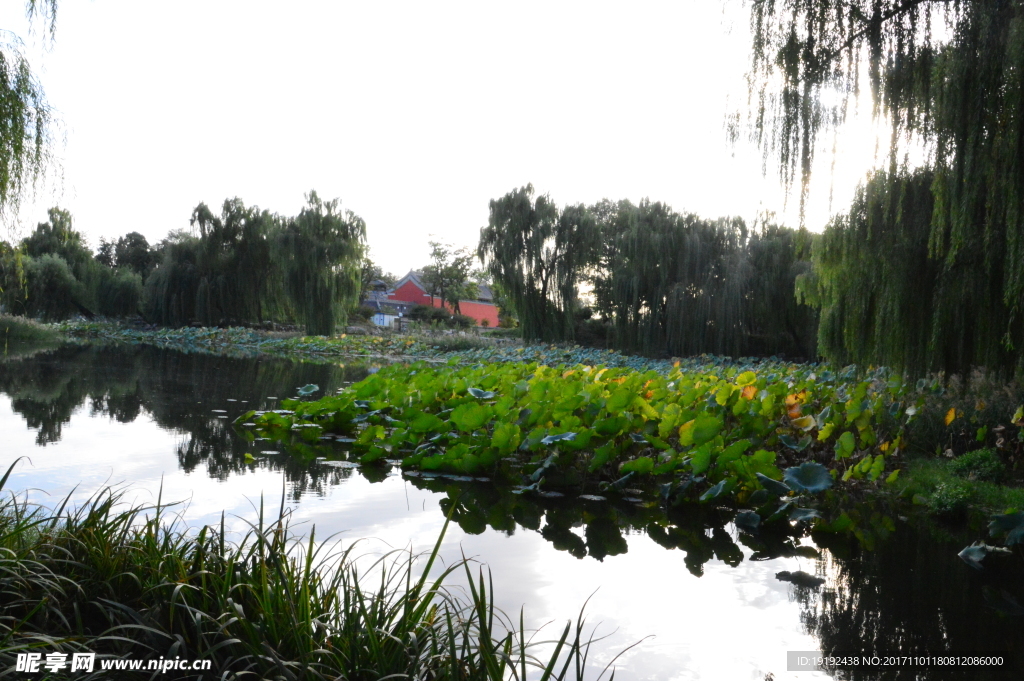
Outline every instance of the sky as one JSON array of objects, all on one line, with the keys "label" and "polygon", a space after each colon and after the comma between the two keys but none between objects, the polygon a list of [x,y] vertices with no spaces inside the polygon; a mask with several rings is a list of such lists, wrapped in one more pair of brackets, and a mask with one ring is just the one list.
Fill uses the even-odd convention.
[{"label": "sky", "polygon": [[[713,217],[739,215],[750,222],[771,211],[788,224],[797,225],[797,200],[786,195],[770,165],[765,177],[760,152],[745,140],[732,146],[725,135],[726,115],[745,106],[750,43],[746,9],[742,0],[675,0],[671,2],[279,2],[78,0],[60,3],[54,40],[28,28],[22,2],[9,0],[0,7],[0,26],[24,38],[26,53],[61,124],[54,170],[7,228],[24,237],[54,204],[68,209],[91,245],[137,230],[155,244],[171,230],[186,229],[193,208],[203,201],[216,211],[230,197],[284,215],[298,214],[310,189],[364,218],[371,257],[396,275],[427,263],[430,239],[473,249],[488,218],[488,202],[528,183],[561,205],[621,199],[663,201],[678,211]],[[816,231],[846,205],[875,156],[870,121],[860,116],[841,139],[835,165],[823,156],[815,175],[805,226]]]}]

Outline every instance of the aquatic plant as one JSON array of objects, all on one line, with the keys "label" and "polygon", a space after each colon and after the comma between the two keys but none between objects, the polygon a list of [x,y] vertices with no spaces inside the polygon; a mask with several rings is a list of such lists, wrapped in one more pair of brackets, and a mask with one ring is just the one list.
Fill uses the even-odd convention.
[{"label": "aquatic plant", "polygon": [[859,380],[852,371],[840,374],[803,365],[771,366],[762,373],[727,365],[698,372],[675,367],[666,374],[602,367],[509,363],[465,366],[452,359],[444,368],[421,363],[388,366],[357,384],[315,402],[284,401],[278,411],[243,413],[236,422],[245,432],[283,442],[314,443],[326,437],[341,439],[350,450],[348,457],[366,466],[385,461],[400,462],[403,468],[471,476],[489,476],[523,486],[524,494],[597,483],[614,493],[631,481],[659,481],[667,485],[662,495],[671,503],[694,498],[707,502],[730,497],[746,503],[761,489],[778,497],[817,493],[831,486],[833,479],[878,481],[903,447],[901,432],[923,398],[894,377],[878,370]]}]

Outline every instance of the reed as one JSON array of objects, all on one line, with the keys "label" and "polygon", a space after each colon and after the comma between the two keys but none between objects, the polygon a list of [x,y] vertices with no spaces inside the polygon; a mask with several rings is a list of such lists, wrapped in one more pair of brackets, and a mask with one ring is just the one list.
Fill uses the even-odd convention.
[{"label": "reed", "polygon": [[[490,575],[482,568],[476,575],[464,559],[431,578],[444,531],[423,563],[409,551],[392,551],[361,570],[351,545],[343,549],[335,541],[317,542],[312,530],[304,540],[291,531],[283,504],[275,520],[267,517],[262,507],[239,541],[227,540],[224,524],[193,531],[165,505],[125,507],[120,491],[105,489],[76,509],[66,499],[55,510],[33,507],[11,495],[0,503],[0,669],[13,669],[18,652],[96,652],[98,662],[92,675],[76,673],[75,679],[103,678],[100,659],[210,659],[213,668],[203,676],[182,674],[174,678],[281,679],[555,680],[585,678],[588,651],[600,639],[585,638],[582,614],[551,642],[525,631],[522,612],[516,623],[495,608]],[[445,586],[455,571],[464,571],[470,587],[462,591]],[[0,480],[2,490],[16,462]]]}]

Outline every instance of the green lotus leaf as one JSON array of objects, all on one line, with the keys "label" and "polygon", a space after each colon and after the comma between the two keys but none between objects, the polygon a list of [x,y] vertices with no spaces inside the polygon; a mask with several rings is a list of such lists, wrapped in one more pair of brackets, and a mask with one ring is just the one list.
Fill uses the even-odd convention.
[{"label": "green lotus leaf", "polygon": [[833,484],[833,479],[826,467],[816,462],[804,462],[800,466],[787,468],[784,472],[784,481],[793,491],[817,493],[829,489]]},{"label": "green lotus leaf", "polygon": [[760,473],[756,473],[756,477],[768,493],[777,496],[785,496],[789,494],[791,490],[788,486],[780,482]]},{"label": "green lotus leaf", "polygon": [[757,378],[755,373],[751,371],[746,371],[737,376],[736,381],[736,385],[743,387],[754,384],[756,382]]},{"label": "green lotus leaf", "polygon": [[693,444],[698,447],[708,442],[718,435],[723,426],[723,420],[715,416],[705,414],[699,416],[695,419],[692,431]]},{"label": "green lotus leaf", "polygon": [[452,411],[450,419],[458,428],[464,432],[471,432],[480,428],[490,419],[491,411],[487,406],[477,403],[467,403],[458,406]]}]

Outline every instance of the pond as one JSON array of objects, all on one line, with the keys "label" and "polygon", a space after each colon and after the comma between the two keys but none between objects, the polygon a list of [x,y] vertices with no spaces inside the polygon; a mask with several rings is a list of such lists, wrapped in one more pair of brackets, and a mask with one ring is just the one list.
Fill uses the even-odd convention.
[{"label": "pond", "polygon": [[[805,536],[753,538],[739,533],[712,508],[665,511],[656,501],[564,498],[533,499],[485,482],[403,475],[400,469],[343,467],[312,457],[300,458],[262,441],[249,442],[231,426],[234,417],[250,409],[271,409],[303,385],[316,384],[323,395],[361,378],[373,367],[192,353],[141,346],[65,346],[7,355],[0,362],[0,466],[24,456],[5,487],[35,503],[55,504],[68,494],[78,504],[107,484],[124,489],[127,502],[180,502],[179,513],[193,526],[221,521],[241,532],[262,503],[274,515],[284,500],[300,533],[315,525],[317,537],[336,536],[345,544],[362,538],[366,554],[394,548],[431,549],[450,511],[455,518],[440,551],[446,562],[468,556],[491,569],[498,606],[514,616],[524,607],[528,627],[549,622],[552,637],[587,601],[586,616],[606,637],[591,660],[598,671],[622,649],[643,640],[616,660],[616,679],[828,679],[1010,679],[1024,676],[1024,619],[1020,616],[1024,578],[1016,558],[979,573],[958,559],[957,551],[983,535],[982,530],[935,526],[876,506],[861,509],[896,530],[869,549],[844,536],[824,548]],[[911,654],[997,654],[1006,658],[1002,668],[853,669],[847,672],[787,671],[787,651],[821,651],[831,654],[865,650]],[[786,577],[797,571],[818,577],[822,584]]]}]

